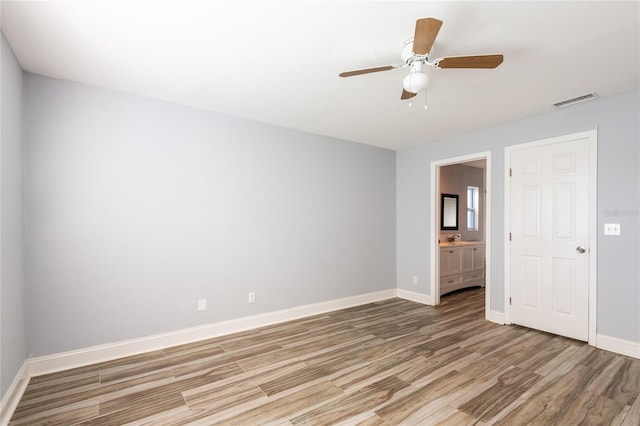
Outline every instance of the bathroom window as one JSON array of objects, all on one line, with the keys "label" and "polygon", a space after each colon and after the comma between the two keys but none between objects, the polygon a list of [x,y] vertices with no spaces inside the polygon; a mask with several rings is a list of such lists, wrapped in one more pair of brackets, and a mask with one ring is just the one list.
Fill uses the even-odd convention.
[{"label": "bathroom window", "polygon": [[479,187],[467,186],[467,230],[479,231],[478,222],[479,198]]}]

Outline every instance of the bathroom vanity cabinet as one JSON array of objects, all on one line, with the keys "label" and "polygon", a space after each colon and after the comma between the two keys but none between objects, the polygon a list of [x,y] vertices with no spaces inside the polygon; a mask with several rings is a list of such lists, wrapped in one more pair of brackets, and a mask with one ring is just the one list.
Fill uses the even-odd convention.
[{"label": "bathroom vanity cabinet", "polygon": [[484,242],[458,242],[454,243],[440,243],[440,296],[452,291],[467,287],[484,286],[485,268],[485,246]]}]

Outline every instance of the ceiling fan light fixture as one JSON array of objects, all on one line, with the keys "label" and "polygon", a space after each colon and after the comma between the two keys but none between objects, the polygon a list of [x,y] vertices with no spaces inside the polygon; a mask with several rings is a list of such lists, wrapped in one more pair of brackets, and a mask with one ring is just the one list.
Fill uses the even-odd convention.
[{"label": "ceiling fan light fixture", "polygon": [[420,92],[422,90],[426,89],[429,79],[426,73],[420,72],[412,72],[403,78],[403,87],[407,92],[416,93]]}]

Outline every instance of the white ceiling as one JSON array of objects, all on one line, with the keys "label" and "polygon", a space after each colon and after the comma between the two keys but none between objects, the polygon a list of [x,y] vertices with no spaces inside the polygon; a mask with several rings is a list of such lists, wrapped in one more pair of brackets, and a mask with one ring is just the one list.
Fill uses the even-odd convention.
[{"label": "white ceiling", "polygon": [[[587,2],[333,1],[190,1],[86,0],[77,2],[22,2],[2,1],[1,26],[6,37],[25,71],[164,100],[208,110],[371,145],[396,149],[553,110],[552,103],[596,91],[602,98],[640,88],[640,2]],[[421,94],[414,98],[412,107],[399,99],[406,68],[348,78],[338,78],[340,71],[400,63],[399,52],[404,41],[413,35],[416,18],[435,17],[444,22],[432,51],[432,57],[502,53],[505,62],[495,70],[453,69],[429,69],[428,111]]]}]

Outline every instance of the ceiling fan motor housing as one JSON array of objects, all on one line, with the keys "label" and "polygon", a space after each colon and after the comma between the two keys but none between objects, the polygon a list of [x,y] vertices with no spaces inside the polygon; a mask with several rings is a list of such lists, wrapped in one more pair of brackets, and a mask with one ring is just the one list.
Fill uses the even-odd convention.
[{"label": "ceiling fan motor housing", "polygon": [[409,38],[403,45],[400,55],[403,61],[406,65],[410,65],[417,61],[426,63],[428,59],[428,54],[422,55],[413,53],[413,38]]}]

